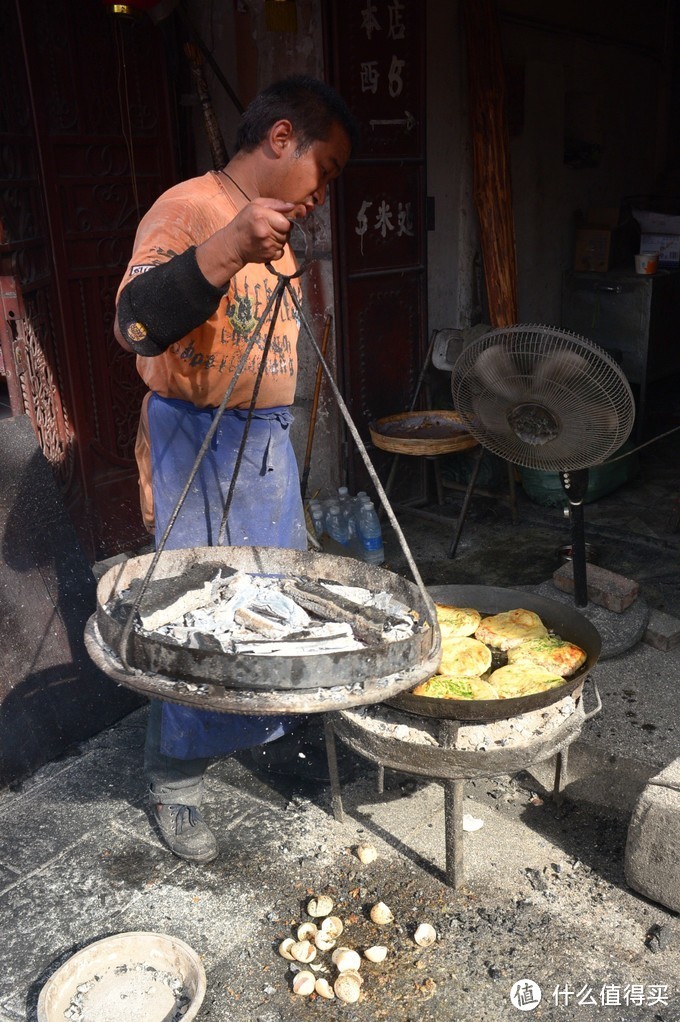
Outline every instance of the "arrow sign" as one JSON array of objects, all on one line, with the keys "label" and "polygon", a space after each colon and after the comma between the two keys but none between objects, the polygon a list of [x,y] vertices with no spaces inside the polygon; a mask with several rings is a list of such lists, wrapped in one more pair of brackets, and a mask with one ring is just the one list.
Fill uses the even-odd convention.
[{"label": "arrow sign", "polygon": [[401,119],[372,119],[368,122],[371,128],[378,126],[401,125],[405,126],[407,132],[412,130],[416,123],[415,117],[407,111],[405,111],[405,118]]}]

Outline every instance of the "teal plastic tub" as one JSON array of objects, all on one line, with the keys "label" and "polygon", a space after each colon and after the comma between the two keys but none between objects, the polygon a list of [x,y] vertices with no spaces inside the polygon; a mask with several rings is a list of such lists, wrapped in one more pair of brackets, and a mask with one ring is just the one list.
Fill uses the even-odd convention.
[{"label": "teal plastic tub", "polygon": [[[609,494],[634,477],[639,469],[639,460],[637,454],[631,453],[629,457],[611,463],[607,462],[589,469],[588,487],[586,492],[585,503],[591,503]],[[568,505],[568,500],[560,479],[560,474],[522,467],[518,469],[522,486],[528,497],[533,501],[544,506],[562,507]],[[625,445],[613,458],[617,457],[632,445]]]}]

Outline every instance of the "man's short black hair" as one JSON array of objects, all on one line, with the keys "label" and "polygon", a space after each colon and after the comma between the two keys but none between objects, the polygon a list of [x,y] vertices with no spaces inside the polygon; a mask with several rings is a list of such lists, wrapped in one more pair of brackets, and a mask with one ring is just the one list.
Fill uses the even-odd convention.
[{"label": "man's short black hair", "polygon": [[276,82],[264,89],[248,106],[242,115],[236,138],[236,149],[251,152],[264,140],[269,130],[278,120],[285,119],[289,120],[298,139],[301,152],[307,149],[316,141],[325,141],[329,136],[332,124],[336,122],[344,129],[348,136],[353,150],[357,146],[359,139],[358,124],[345,102],[335,90],[323,81],[304,75],[296,75]]}]

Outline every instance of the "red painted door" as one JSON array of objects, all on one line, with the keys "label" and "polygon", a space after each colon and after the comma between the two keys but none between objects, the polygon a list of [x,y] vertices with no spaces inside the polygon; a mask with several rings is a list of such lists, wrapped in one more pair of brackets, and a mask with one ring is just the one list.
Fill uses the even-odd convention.
[{"label": "red painted door", "polygon": [[[331,79],[361,124],[362,141],[338,183],[334,213],[336,280],[343,394],[372,460],[383,476],[389,456],[370,445],[369,421],[406,410],[411,403],[427,344],[425,85],[424,63],[425,17],[423,6],[414,0],[349,0],[342,4],[327,4],[328,61]],[[363,463],[349,438],[349,485],[355,491],[368,483]]]},{"label": "red painted door", "polygon": [[0,0],[0,143],[5,160],[0,187],[0,254],[2,281],[0,339],[13,414],[29,414],[43,451],[54,471],[86,552],[94,560],[137,545],[146,539],[139,513],[134,445],[139,406],[143,391],[131,358],[116,343],[112,332],[115,292],[129,257],[137,222],[158,194],[177,179],[163,31],[146,17],[134,21],[117,18],[95,0],[74,3],[63,0]]}]

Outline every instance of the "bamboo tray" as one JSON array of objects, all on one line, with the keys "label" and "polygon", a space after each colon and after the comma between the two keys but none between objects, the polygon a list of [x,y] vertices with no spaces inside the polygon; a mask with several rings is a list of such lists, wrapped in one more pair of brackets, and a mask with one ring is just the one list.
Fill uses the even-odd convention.
[{"label": "bamboo tray", "polygon": [[380,449],[395,453],[420,456],[442,454],[465,450],[477,446],[478,442],[470,433],[458,413],[451,410],[405,412],[379,419],[369,424],[369,429],[373,443]]}]

